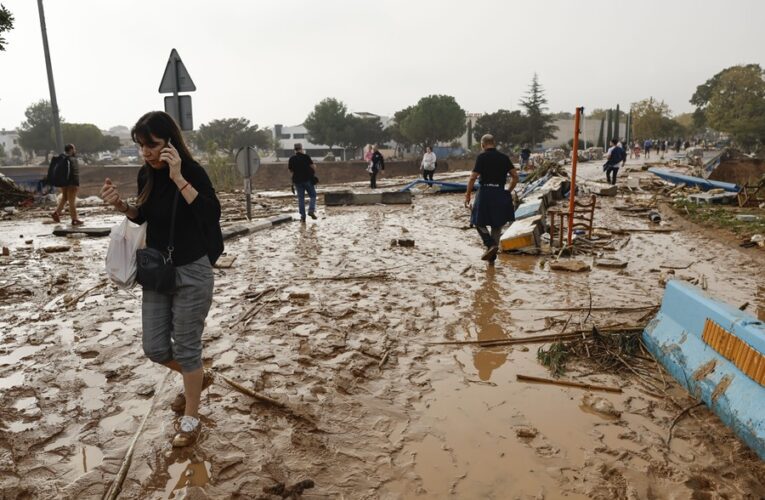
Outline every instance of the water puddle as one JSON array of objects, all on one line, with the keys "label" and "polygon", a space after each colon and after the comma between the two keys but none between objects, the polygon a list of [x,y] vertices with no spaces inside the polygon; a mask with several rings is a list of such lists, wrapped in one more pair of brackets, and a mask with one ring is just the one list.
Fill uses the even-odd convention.
[{"label": "water puddle", "polygon": [[45,345],[27,345],[18,348],[11,353],[0,357],[0,366],[14,365],[23,359],[32,355],[45,348]]},{"label": "water puddle", "polygon": [[76,473],[79,475],[86,473],[102,464],[104,455],[103,453],[98,447],[89,445],[80,445],[78,452],[73,461]]},{"label": "water puddle", "polygon": [[120,403],[123,409],[122,411],[114,415],[102,419],[99,423],[100,428],[109,433],[120,432],[129,433],[135,430],[135,426],[148,409],[152,400],[134,399]]},{"label": "water puddle", "polygon": [[4,378],[0,378],[0,389],[7,389],[13,387],[18,386],[24,383],[25,377],[24,373],[19,371],[20,372],[16,372],[9,376]]},{"label": "water puddle", "polygon": [[218,362],[221,364],[230,365],[234,365],[236,359],[238,355],[238,352],[232,349],[225,352],[218,357]]},{"label": "water puddle", "polygon": [[176,498],[176,492],[188,486],[204,487],[210,480],[211,463],[209,461],[193,462],[190,459],[172,464],[168,468],[168,473],[170,476],[165,488],[165,498],[172,499]]}]

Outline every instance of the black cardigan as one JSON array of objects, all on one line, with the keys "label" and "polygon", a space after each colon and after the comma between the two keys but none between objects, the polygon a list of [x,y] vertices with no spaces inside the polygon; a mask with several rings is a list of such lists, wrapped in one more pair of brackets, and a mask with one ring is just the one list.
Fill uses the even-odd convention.
[{"label": "black cardigan", "polygon": [[[223,251],[223,241],[220,225],[221,207],[206,171],[195,161],[183,161],[181,168],[181,174],[199,194],[190,205],[179,193],[176,211],[173,262],[176,266],[188,265],[206,254],[213,265]],[[147,201],[138,207],[138,217],[131,220],[139,225],[147,221],[146,246],[167,253],[173,200],[178,188],[169,177],[169,168],[155,169],[146,163],[138,172],[138,194],[147,182],[148,175],[154,175],[154,182],[152,190]]]}]

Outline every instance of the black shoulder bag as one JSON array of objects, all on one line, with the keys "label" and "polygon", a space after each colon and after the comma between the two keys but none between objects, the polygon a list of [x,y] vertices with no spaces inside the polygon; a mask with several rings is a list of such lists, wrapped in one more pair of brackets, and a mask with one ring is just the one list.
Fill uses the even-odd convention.
[{"label": "black shoulder bag", "polygon": [[136,255],[137,271],[136,280],[145,290],[149,290],[161,293],[172,293],[176,287],[176,271],[172,259],[174,235],[174,226],[179,192],[177,190],[174,197],[171,219],[170,232],[167,250],[167,257],[159,250],[151,248],[144,248],[136,251]]}]

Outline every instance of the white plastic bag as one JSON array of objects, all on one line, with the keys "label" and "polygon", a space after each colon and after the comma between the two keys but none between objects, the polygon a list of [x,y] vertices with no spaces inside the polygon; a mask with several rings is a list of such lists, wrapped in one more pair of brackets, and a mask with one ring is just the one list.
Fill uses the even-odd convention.
[{"label": "white plastic bag", "polygon": [[146,223],[139,225],[133,223],[126,218],[121,223],[113,227],[110,234],[110,242],[107,253],[105,263],[106,272],[110,279],[119,287],[129,289],[136,284],[136,251],[145,246]]}]

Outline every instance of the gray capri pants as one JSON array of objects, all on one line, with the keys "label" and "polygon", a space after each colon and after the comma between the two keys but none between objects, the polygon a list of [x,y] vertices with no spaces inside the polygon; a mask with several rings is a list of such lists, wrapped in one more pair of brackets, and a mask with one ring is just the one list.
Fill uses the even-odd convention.
[{"label": "gray capri pants", "polygon": [[142,305],[142,320],[143,330],[142,339],[144,354],[155,363],[165,363],[174,360],[178,362],[184,372],[194,371],[202,367],[202,336],[205,320],[212,303],[214,279],[211,263],[206,255],[195,261],[176,268],[176,290],[169,294],[160,293],[144,289]]}]

